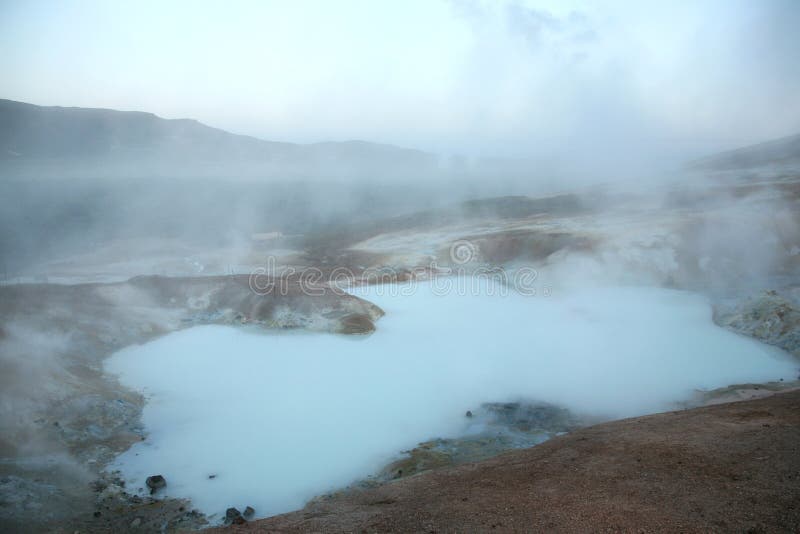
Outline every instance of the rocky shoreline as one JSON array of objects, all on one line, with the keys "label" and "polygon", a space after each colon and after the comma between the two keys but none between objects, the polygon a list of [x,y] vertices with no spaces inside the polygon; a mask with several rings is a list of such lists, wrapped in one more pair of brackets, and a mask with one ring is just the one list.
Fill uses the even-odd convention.
[{"label": "rocky shoreline", "polygon": [[[237,299],[232,296],[244,282],[241,277],[180,280],[145,277],[122,284],[76,286],[14,286],[1,290],[22,296],[27,291],[48,298],[39,300],[41,306],[30,305],[30,315],[41,314],[42,326],[57,324],[54,311],[70,302],[73,321],[96,326],[91,335],[85,330],[71,337],[72,349],[93,347],[94,352],[83,352],[85,360],[64,370],[77,388],[59,401],[41,405],[39,418],[14,428],[21,437],[24,429],[39,436],[42,453],[21,462],[4,461],[0,489],[3,501],[3,524],[9,531],[26,530],[110,532],[137,528],[173,531],[207,527],[210,522],[186,501],[140,495],[136,488],[128,488],[112,473],[104,472],[103,467],[134,441],[147,439],[139,419],[144,401],[139,394],[127,392],[101,371],[100,364],[105,354],[132,342],[141,342],[170,329],[211,322],[235,323],[256,322],[271,328],[307,327],[315,313],[329,331],[342,332],[335,321],[359,315],[377,319],[382,312],[370,304],[354,297],[340,298],[335,293],[314,302],[293,294],[292,308],[302,310],[306,321],[277,324],[269,313],[280,307],[261,304],[250,294]],[[429,472],[482,461],[513,450],[524,449],[592,423],[554,406],[509,403],[481,405],[464,414],[482,429],[457,439],[435,439],[421,444],[372,477],[333,494],[319,496],[314,502],[340,499],[344,495]],[[798,312],[789,294],[771,291],[715,309],[715,319],[720,325],[777,346],[798,357]],[[684,407],[748,399],[798,387],[798,382],[766,384],[747,384],[701,393]],[[119,329],[109,332],[98,332],[95,313],[105,317]],[[129,304],[126,317],[108,318],[123,296]],[[147,302],[148,322],[137,324],[128,319],[142,315],[142,303]],[[151,318],[160,316],[171,319],[156,326]],[[83,293],[83,306],[75,307],[75,295]],[[6,443],[16,435],[3,432]],[[10,339],[4,331],[4,343]]]},{"label": "rocky shoreline", "polygon": [[[116,455],[147,437],[140,420],[144,399],[103,372],[103,360],[115,351],[178,330],[201,324],[253,324],[270,329],[292,328],[342,334],[370,334],[384,311],[368,302],[319,283],[313,295],[300,290],[298,276],[285,280],[287,289],[260,295],[248,275],[192,277],[138,276],[121,283],[0,285],[0,383],[5,401],[0,412],[0,530],[66,532],[172,531],[208,527],[209,521],[184,501],[143,495],[103,469]],[[529,264],[558,279],[558,269],[576,255],[615,263],[625,251],[620,265],[649,284],[689,289],[710,287],[716,324],[777,347],[800,359],[800,291],[794,278],[800,256],[786,251],[778,260],[766,282],[778,289],[764,292],[760,287],[740,286],[712,261],[697,256],[694,227],[687,220],[700,224],[703,210],[685,199],[656,216],[640,217],[641,207],[635,204],[623,219],[602,218],[582,203],[573,205],[558,198],[520,204],[519,199],[501,205],[502,214],[474,209],[473,218],[453,213],[442,228],[427,229],[428,219],[386,220],[383,226],[364,227],[363,235],[344,230],[308,243],[303,261],[327,274],[344,265],[354,274],[392,264],[395,282],[433,272],[418,269],[434,259],[447,268],[453,239],[469,238],[478,264],[510,269]],[[423,478],[497,462],[491,459],[559,446],[594,423],[551,406],[499,405],[464,406],[484,429],[457,439],[434,439],[421,443],[371,478],[311,502],[308,507],[339,506],[363,492],[381,492]],[[763,397],[799,387],[797,382],[735,385],[711,392],[700,392],[681,408]],[[741,254],[735,249],[732,257],[719,259],[720,266],[734,264]],[[762,200],[780,207],[786,196],[782,194]],[[275,518],[265,525],[300,525]],[[481,530],[491,524],[468,524]]]},{"label": "rocky shoreline", "polygon": [[104,471],[105,465],[133,443],[148,438],[140,420],[144,397],[121,386],[115,378],[103,372],[102,362],[108,355],[128,345],[142,343],[169,332],[202,324],[251,324],[274,329],[296,328],[350,334],[370,333],[383,311],[367,301],[326,288],[309,295],[302,291],[297,281],[286,282],[285,290],[261,296],[251,289],[248,275],[216,277],[175,278],[155,276],[134,278],[123,283],[62,285],[52,284],[25,284],[0,286],[0,343],[4,404],[0,419],[0,528],[12,532],[49,531],[119,531],[138,521],[138,525],[157,524],[168,529],[203,526],[207,520],[183,501],[142,497],[124,487],[115,476]]},{"label": "rocky shoreline", "polygon": [[304,509],[228,529],[213,529],[209,532],[336,532],[541,531],[554,532],[621,531],[652,532],[796,532],[800,527],[800,391],[790,391],[761,399],[658,414],[601,424],[569,433],[531,448],[508,452],[489,460],[421,474],[371,488],[350,491],[328,499],[311,501]]}]

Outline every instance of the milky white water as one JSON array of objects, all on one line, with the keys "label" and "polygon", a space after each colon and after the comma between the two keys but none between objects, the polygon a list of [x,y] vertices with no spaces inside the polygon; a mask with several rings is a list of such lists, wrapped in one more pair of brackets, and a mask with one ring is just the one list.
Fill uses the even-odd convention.
[{"label": "milky white water", "polygon": [[190,498],[196,507],[209,514],[222,514],[228,506],[253,505],[261,517],[300,508],[308,499],[374,473],[404,450],[432,437],[451,437],[464,432],[469,420],[462,415],[482,402],[527,399],[558,403],[579,413],[620,418],[667,409],[699,388],[712,388],[743,382],[795,378],[796,363],[778,351],[713,325],[707,300],[691,294],[655,288],[606,288],[555,296],[436,295],[431,286],[423,284],[407,295],[388,295],[385,288],[368,288],[364,296],[388,312],[370,337],[268,332],[252,328],[205,326],[174,333],[144,345],[122,349],[107,361],[107,371],[118,374],[125,385],[144,391],[148,399],[142,416],[149,438],[118,457],[115,465],[133,488],[142,487],[146,475],[163,474],[168,482],[166,495]]}]

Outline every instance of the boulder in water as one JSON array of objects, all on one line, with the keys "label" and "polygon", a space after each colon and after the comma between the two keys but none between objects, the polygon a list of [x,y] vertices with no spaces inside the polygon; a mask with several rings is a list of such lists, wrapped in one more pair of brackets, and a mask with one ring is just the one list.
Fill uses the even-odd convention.
[{"label": "boulder in water", "polygon": [[153,494],[157,491],[163,488],[167,485],[165,478],[161,475],[155,475],[147,477],[146,482],[146,486],[150,489],[150,493]]},{"label": "boulder in water", "polygon": [[241,524],[246,522],[240,511],[236,507],[231,507],[226,510],[225,519],[226,523]]}]

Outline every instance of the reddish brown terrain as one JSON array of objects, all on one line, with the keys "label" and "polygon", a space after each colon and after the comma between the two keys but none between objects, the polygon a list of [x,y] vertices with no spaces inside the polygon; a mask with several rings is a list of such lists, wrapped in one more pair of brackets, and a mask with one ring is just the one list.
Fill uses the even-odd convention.
[{"label": "reddish brown terrain", "polygon": [[800,391],[796,390],[764,398],[617,421],[579,430],[532,448],[508,453],[479,463],[425,473],[366,490],[354,490],[314,501],[303,510],[217,531],[222,532],[358,532],[525,531],[550,532],[795,532],[800,531]]}]

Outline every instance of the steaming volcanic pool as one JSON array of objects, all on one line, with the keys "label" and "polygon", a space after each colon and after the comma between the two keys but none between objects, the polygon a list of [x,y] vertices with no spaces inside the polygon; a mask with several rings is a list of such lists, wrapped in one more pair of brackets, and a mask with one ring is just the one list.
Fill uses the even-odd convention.
[{"label": "steaming volcanic pool", "polygon": [[148,400],[142,416],[149,437],[118,457],[110,469],[120,469],[130,488],[140,488],[148,475],[163,474],[169,483],[163,494],[191,499],[195,508],[220,517],[229,506],[253,506],[261,517],[301,508],[310,498],[374,474],[404,451],[429,438],[463,436],[471,422],[463,414],[483,403],[528,399],[559,404],[579,414],[618,418],[666,410],[698,389],[710,389],[736,383],[795,378],[797,363],[781,352],[713,325],[709,303],[698,295],[664,289],[623,287],[587,290],[554,296],[436,294],[432,286],[419,283],[414,291],[391,295],[387,288],[373,287],[358,293],[387,311],[370,337],[349,337],[324,334],[267,332],[259,329],[218,326],[196,327],[117,352],[105,364],[127,386],[144,392]]}]

